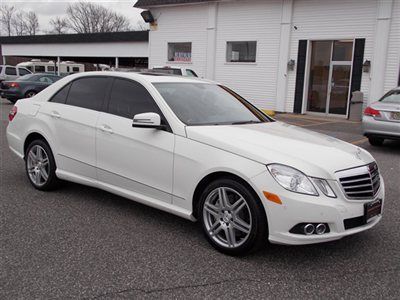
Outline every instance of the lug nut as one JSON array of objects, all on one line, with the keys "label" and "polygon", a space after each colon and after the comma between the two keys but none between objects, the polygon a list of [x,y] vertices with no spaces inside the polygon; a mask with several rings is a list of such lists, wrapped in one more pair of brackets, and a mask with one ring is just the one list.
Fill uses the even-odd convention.
[{"label": "lug nut", "polygon": [[317,225],[315,231],[317,235],[320,235],[325,233],[326,231],[326,225],[322,223],[321,223]]},{"label": "lug nut", "polygon": [[314,232],[315,228],[313,224],[307,224],[306,226],[305,224],[303,231],[304,229],[304,234],[308,235],[312,235]]}]

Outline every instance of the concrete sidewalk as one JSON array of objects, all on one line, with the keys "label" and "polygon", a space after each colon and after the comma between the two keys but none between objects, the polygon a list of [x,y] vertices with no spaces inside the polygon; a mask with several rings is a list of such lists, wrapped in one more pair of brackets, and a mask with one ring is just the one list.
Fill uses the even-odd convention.
[{"label": "concrete sidewalk", "polygon": [[302,127],[338,138],[356,145],[361,145],[369,140],[362,135],[361,122],[350,121],[342,118],[324,117],[306,115],[290,114],[284,113],[282,114],[276,114],[274,118],[279,121]]}]

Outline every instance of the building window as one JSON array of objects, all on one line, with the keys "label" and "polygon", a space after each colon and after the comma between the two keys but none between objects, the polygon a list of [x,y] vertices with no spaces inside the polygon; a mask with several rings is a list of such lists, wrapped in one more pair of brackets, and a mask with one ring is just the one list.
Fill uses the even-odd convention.
[{"label": "building window", "polygon": [[226,61],[229,62],[256,62],[256,54],[257,42],[255,41],[246,41],[244,42],[227,42],[227,54]]},{"label": "building window", "polygon": [[168,43],[168,61],[187,62],[191,62],[192,50],[192,43],[190,42],[186,42],[182,43]]}]

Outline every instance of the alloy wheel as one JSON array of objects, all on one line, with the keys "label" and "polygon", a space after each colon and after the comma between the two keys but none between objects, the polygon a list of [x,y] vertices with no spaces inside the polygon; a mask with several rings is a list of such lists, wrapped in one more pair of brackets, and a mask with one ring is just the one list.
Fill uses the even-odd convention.
[{"label": "alloy wheel", "polygon": [[50,167],[49,158],[45,150],[39,145],[35,145],[28,151],[27,162],[27,168],[30,179],[35,185],[39,187],[44,185],[47,181],[49,177],[50,171]]},{"label": "alloy wheel", "polygon": [[204,203],[203,210],[203,219],[206,230],[211,239],[223,247],[234,248],[241,246],[249,238],[252,227],[252,218],[250,209],[244,197],[234,189],[226,187],[219,187],[210,192]]},{"label": "alloy wheel", "polygon": [[28,92],[26,95],[27,98],[30,98],[36,95],[36,92],[30,91],[32,92]]}]

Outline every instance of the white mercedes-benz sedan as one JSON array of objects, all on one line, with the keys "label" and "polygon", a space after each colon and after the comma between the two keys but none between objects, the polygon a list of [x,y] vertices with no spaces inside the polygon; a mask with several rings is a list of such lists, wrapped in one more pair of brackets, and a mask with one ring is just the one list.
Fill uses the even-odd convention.
[{"label": "white mercedes-benz sedan", "polygon": [[367,151],[337,139],[273,120],[227,87],[215,83],[181,77],[115,72],[90,72],[72,75],[60,80],[32,98],[19,100],[9,114],[7,136],[10,149],[25,161],[27,176],[35,189],[46,190],[55,188],[61,179],[99,188],[194,221],[199,220],[209,243],[220,251],[232,255],[240,255],[270,242],[296,245],[331,241],[369,229],[380,222],[384,198],[384,184],[375,161]]}]

